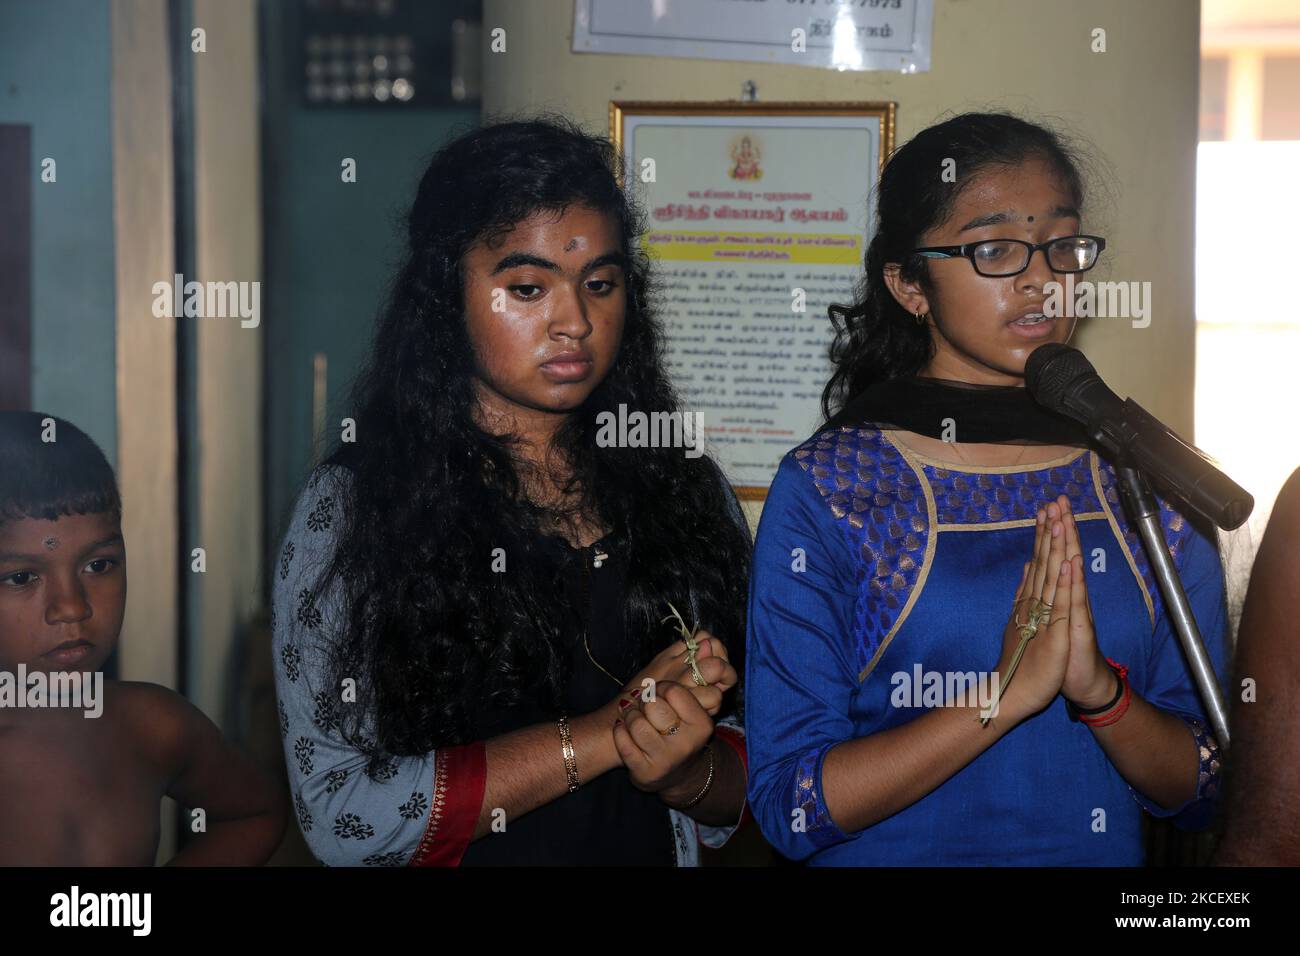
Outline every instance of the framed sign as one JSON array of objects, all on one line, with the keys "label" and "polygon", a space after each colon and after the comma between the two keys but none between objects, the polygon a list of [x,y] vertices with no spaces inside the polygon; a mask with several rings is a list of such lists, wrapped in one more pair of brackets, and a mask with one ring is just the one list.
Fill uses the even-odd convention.
[{"label": "framed sign", "polygon": [[575,0],[572,48],[575,53],[604,53],[718,59],[787,64],[841,70],[890,70],[913,73],[930,70],[934,0],[773,0],[769,2],[714,0]]},{"label": "framed sign", "polygon": [[808,436],[821,423],[820,395],[830,375],[828,348],[834,335],[826,307],[851,301],[870,237],[872,192],[894,140],[895,103],[610,103],[611,136],[625,159],[625,186],[647,213],[643,246],[651,258],[662,300],[670,373],[687,409],[702,414],[708,444],[743,499],[762,500],[784,453]]}]

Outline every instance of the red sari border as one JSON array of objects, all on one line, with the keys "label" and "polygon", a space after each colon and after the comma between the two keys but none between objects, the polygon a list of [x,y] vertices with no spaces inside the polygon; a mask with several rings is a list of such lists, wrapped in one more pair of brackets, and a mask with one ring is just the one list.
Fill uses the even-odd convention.
[{"label": "red sari border", "polygon": [[408,866],[458,866],[472,838],[481,809],[486,783],[486,758],[484,741],[477,741],[461,746],[440,748],[435,752],[433,789],[428,823],[416,851]]}]

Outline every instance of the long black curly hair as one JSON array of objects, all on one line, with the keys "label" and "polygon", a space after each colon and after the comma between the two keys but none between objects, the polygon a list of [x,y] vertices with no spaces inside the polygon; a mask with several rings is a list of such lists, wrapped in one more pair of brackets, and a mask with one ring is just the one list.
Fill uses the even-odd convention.
[{"label": "long black curly hair", "polygon": [[[1086,160],[1082,150],[1051,129],[1005,112],[970,112],[926,128],[892,153],[882,172],[876,195],[876,230],[865,257],[865,274],[858,284],[852,305],[832,304],[828,311],[836,333],[830,351],[833,373],[822,393],[822,410],[827,419],[871,384],[918,374],[933,356],[934,344],[928,327],[919,325],[891,294],[883,278],[886,263],[899,263],[902,278],[928,288],[927,259],[908,254],[921,244],[921,235],[948,218],[959,194],[974,178],[993,167],[1018,165],[1032,159],[1042,160],[1058,176],[1080,210],[1084,205]],[[941,175],[947,167],[955,170],[950,182]]]},{"label": "long black curly hair", "polygon": [[[619,159],[613,145],[556,116],[487,125],[440,148],[424,174],[407,221],[408,249],[378,324],[370,360],[353,388],[357,441],[339,446],[325,463],[347,469],[339,544],[317,590],[340,582],[346,633],[333,652],[331,679],[355,678],[374,730],[362,733],[356,715],[342,729],[376,754],[415,754],[477,738],[485,716],[540,698],[558,711],[564,692],[563,592],[554,562],[535,541],[548,515],[524,495],[511,436],[493,436],[475,424],[472,352],[464,315],[461,262],[471,245],[498,237],[534,213],[583,205],[613,218],[627,257],[627,310],[621,347],[612,370],[558,431],[554,447],[572,467],[585,511],[613,535],[627,557],[624,627],[641,667],[675,638],[662,622],[669,601],[724,641],[736,664],[743,645],[750,536],[730,515],[735,499],[709,457],[687,458],[681,448],[597,448],[597,414],[619,408],[678,411],[678,401],[666,374],[662,328],[654,313],[648,263],[638,244],[643,215],[618,184]],[[509,573],[491,573],[492,550],[506,549]]]}]

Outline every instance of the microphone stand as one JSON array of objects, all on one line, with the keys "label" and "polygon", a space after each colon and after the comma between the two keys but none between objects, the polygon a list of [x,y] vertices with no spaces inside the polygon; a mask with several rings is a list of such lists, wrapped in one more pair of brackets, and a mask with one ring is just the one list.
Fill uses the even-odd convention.
[{"label": "microphone stand", "polygon": [[1120,479],[1120,491],[1130,517],[1134,521],[1152,565],[1152,569],[1186,656],[1212,728],[1221,745],[1226,748],[1230,742],[1226,705],[1181,581],[1175,568],[1159,518],[1159,507],[1146,477],[1132,465],[1128,456],[1121,453],[1114,466]]}]

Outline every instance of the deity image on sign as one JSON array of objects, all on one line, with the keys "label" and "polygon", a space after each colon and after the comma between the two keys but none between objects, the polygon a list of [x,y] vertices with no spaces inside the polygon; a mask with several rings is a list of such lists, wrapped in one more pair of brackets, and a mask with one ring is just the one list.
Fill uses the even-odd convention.
[{"label": "deity image on sign", "polygon": [[739,142],[732,144],[731,153],[733,165],[729,172],[730,178],[745,180],[756,180],[762,178],[763,172],[759,164],[761,156],[761,149],[753,141],[750,136],[746,135],[741,138]]}]

